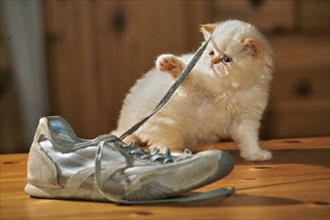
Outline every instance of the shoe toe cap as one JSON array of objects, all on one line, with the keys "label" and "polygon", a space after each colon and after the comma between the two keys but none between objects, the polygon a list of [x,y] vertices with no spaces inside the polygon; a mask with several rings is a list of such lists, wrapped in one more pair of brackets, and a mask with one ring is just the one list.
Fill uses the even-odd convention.
[{"label": "shoe toe cap", "polygon": [[233,170],[234,166],[234,161],[230,153],[226,152],[221,152],[221,153],[219,157],[219,170],[218,174],[220,177],[221,178],[227,175]]}]

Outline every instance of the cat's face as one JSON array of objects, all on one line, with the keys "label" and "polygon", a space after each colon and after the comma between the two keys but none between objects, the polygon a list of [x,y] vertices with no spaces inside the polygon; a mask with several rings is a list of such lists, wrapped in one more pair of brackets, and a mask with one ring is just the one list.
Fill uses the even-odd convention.
[{"label": "cat's face", "polygon": [[235,89],[252,85],[260,78],[265,78],[267,74],[271,74],[272,60],[272,52],[270,46],[256,28],[249,24],[235,20],[231,20],[220,23],[203,25],[202,24],[201,29],[206,39],[212,34],[212,38],[203,56],[203,64],[212,78],[219,82],[224,86],[228,86]]}]

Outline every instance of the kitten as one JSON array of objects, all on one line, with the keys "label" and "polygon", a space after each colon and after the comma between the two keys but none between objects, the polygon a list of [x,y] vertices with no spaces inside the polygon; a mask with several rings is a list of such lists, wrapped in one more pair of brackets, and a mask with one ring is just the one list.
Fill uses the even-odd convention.
[{"label": "kitten", "polygon": [[[212,34],[212,39],[202,56],[190,74],[164,107],[144,124],[132,135],[124,141],[137,140],[143,143],[147,143],[151,148],[156,146],[161,148],[168,147],[175,152],[182,152],[187,148],[194,152],[199,144],[216,142],[223,138],[232,138],[238,145],[241,157],[248,161],[261,161],[271,159],[272,153],[259,147],[259,134],[260,121],[268,101],[269,91],[273,68],[272,55],[272,49],[261,33],[253,25],[237,20],[229,20],[221,23],[201,25],[201,31],[206,39]],[[125,131],[148,114],[158,102],[191,59],[193,54],[178,56],[170,54],[159,55],[156,64],[156,68],[152,69],[133,86],[126,98],[121,111],[117,129],[113,134],[120,135]]]}]

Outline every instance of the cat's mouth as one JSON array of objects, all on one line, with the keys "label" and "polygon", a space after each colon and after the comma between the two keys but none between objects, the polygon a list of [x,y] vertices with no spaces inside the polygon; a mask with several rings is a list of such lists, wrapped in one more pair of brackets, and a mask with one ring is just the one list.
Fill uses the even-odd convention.
[{"label": "cat's mouth", "polygon": [[227,77],[228,75],[228,73],[225,69],[223,65],[219,64],[218,65],[216,64],[211,64],[210,66],[214,74],[219,77]]}]

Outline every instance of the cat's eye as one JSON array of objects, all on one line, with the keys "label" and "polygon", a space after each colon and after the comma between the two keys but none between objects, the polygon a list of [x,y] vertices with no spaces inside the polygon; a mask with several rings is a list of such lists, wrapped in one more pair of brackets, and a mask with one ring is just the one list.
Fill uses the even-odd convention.
[{"label": "cat's eye", "polygon": [[210,52],[209,50],[209,55],[212,56],[216,55],[215,54],[213,50],[211,50]]},{"label": "cat's eye", "polygon": [[227,63],[231,62],[232,60],[232,58],[225,56],[223,59],[224,62]]}]

